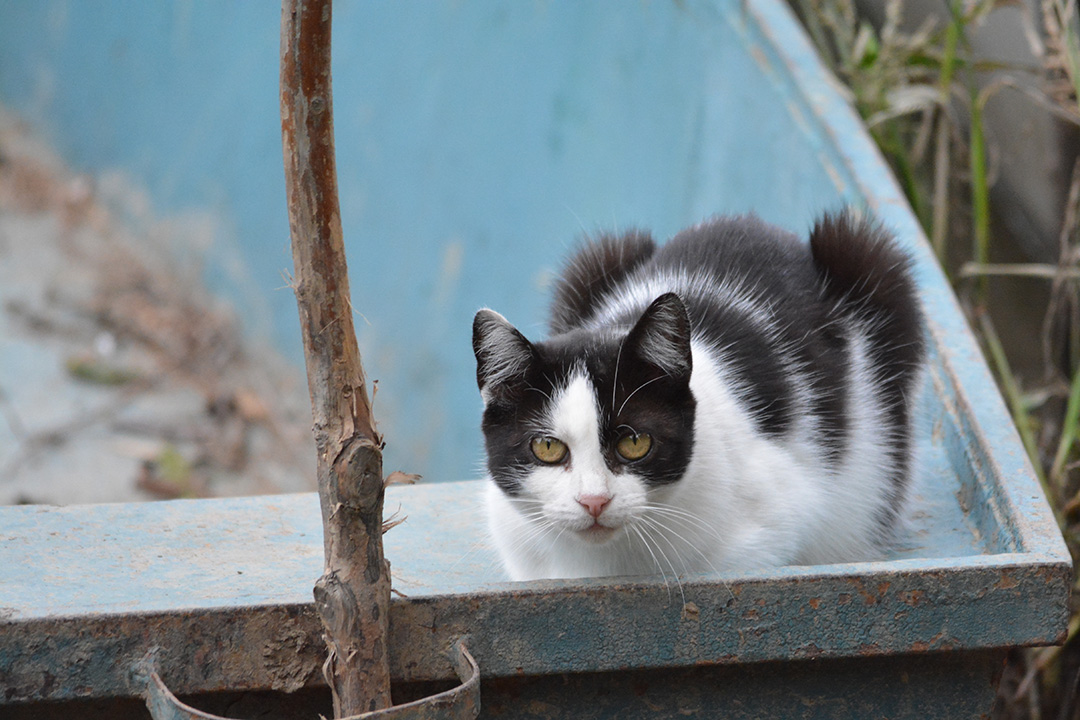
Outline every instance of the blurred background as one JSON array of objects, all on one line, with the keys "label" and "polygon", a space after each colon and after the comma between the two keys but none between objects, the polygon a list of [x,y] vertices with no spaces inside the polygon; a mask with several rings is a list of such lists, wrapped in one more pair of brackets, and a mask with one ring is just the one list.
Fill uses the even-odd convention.
[{"label": "blurred background", "polygon": [[[307,447],[292,453],[288,444],[308,431],[299,328],[292,291],[278,107],[279,14],[260,3],[90,3],[0,2],[0,101],[5,109],[3,163],[11,211],[26,219],[2,235],[0,289],[5,301],[0,384],[7,421],[0,424],[0,502],[82,502],[162,495],[288,490],[305,488]],[[588,232],[640,227],[662,239],[715,213],[751,211],[803,234],[823,209],[837,206],[838,186],[814,156],[810,129],[790,127],[790,119],[763,117],[761,88],[777,85],[765,67],[737,59],[738,28],[706,4],[536,1],[516,3],[341,2],[334,17],[334,109],[341,204],[360,347],[369,378],[377,381],[374,410],[387,442],[386,466],[437,481],[480,477],[482,456],[470,321],[478,308],[493,306],[533,338],[543,335],[549,281],[570,248]],[[136,395],[142,415],[101,395]],[[176,390],[176,369],[192,381]],[[165,318],[177,302],[189,309]]]}]

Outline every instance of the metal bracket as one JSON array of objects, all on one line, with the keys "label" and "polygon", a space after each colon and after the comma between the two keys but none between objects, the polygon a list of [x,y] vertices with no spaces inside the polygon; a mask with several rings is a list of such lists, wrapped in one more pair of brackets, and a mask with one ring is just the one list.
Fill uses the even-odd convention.
[{"label": "metal bracket", "polygon": [[[463,640],[458,640],[446,653],[462,684],[452,689],[423,699],[401,705],[352,716],[343,720],[472,720],[478,716],[480,709],[480,676],[478,664],[469,652]],[[227,720],[231,719],[197,710],[180,701],[168,688],[156,671],[156,653],[152,651],[133,668],[132,679],[142,689],[142,693],[153,720]]]}]

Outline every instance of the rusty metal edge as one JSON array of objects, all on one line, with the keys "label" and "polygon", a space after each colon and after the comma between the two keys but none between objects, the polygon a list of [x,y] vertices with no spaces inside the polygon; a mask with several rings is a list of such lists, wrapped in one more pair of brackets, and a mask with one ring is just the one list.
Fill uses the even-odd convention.
[{"label": "rusty metal edge", "polygon": [[[719,582],[709,575],[683,579],[681,588],[653,580],[617,579],[519,584],[471,594],[394,599],[391,609],[390,654],[392,676],[396,682],[450,679],[454,672],[442,653],[457,637],[470,636],[470,650],[489,677],[739,663],[808,658],[855,657],[1052,644],[1062,641],[1068,615],[1069,564],[1021,553],[929,561],[903,561],[785,569]],[[141,695],[124,670],[157,646],[159,669],[178,694],[263,689],[287,691],[323,684],[321,628],[311,604],[160,613],[11,621],[0,626],[0,703]]]}]

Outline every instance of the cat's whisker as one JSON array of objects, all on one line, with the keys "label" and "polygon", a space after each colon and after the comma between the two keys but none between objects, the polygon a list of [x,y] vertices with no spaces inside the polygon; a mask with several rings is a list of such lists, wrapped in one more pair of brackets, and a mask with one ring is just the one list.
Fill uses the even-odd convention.
[{"label": "cat's whisker", "polygon": [[[653,518],[643,517],[642,521],[647,525],[655,530],[661,539],[667,543],[673,554],[679,561],[683,571],[683,575],[688,575],[692,572],[688,566],[686,558],[677,549],[668,534],[673,534],[689,544],[688,541],[673,530]],[[694,549],[692,545],[689,546]]]},{"label": "cat's whisker", "polygon": [[723,536],[712,526],[696,515],[683,509],[662,504],[649,504],[644,506],[644,511],[654,513],[673,518],[679,518],[685,522],[690,526],[708,533],[710,535],[718,540],[724,540]]},{"label": "cat's whisker", "polygon": [[[491,548],[491,537],[488,535],[472,542],[467,550],[463,553],[452,563],[446,568],[450,571],[453,571],[468,558],[482,549],[487,548]],[[480,514],[482,511],[482,502],[473,502],[470,512],[474,514]],[[491,558],[484,569],[490,570],[497,558],[497,554],[493,553]]]},{"label": "cat's whisker", "polygon": [[626,527],[633,531],[639,538],[653,560],[664,582],[665,587],[668,589],[669,599],[670,597],[670,588],[665,571],[651,547],[649,542],[639,527],[635,524],[628,524]]},{"label": "cat's whisker", "polygon": [[519,510],[518,513],[522,518],[531,519],[545,517],[546,513],[542,507],[537,507],[537,508],[526,510]]},{"label": "cat's whisker", "polygon": [[534,550],[543,550],[540,546],[540,542],[543,538],[551,533],[558,525],[543,515],[532,520],[528,524],[530,529],[516,537],[510,547],[513,552],[526,547],[530,547]]},{"label": "cat's whisker", "polygon": [[[642,517],[643,521],[652,524],[655,529],[672,545],[673,553],[675,549],[669,538],[663,535],[665,531],[673,535],[684,543],[690,549],[700,556],[712,571],[714,575],[720,575],[720,572],[705,553],[694,543],[686,538],[671,527],[661,524],[654,518]],[[722,586],[729,596],[732,601],[736,600],[735,596],[726,582],[718,579],[718,584]],[[671,519],[681,519],[676,516]]]},{"label": "cat's whisker", "polygon": [[616,416],[620,415],[628,402],[634,395],[645,387],[656,381],[663,379],[665,375],[660,375],[645,382],[636,389],[625,398],[616,415]]},{"label": "cat's whisker", "polygon": [[[447,571],[453,571],[470,556],[490,544],[484,539],[480,539],[471,543],[469,548],[463,553],[452,563],[447,567]],[[491,564],[489,561],[489,568]]]},{"label": "cat's whisker", "polygon": [[539,540],[550,533],[558,526],[552,521],[544,517],[540,517],[530,522],[531,527],[529,531],[523,534],[522,538],[525,543],[534,542]]},{"label": "cat's whisker", "polygon": [[614,378],[612,388],[612,394],[611,409],[613,414],[617,414],[615,410],[616,394],[618,386],[618,380],[619,368],[623,347],[623,343],[620,343],[616,358],[614,373]]},{"label": "cat's whisker", "polygon": [[[680,577],[672,562],[658,542],[654,540],[654,544],[657,550],[668,565],[671,570],[679,590],[680,595],[684,606],[686,602],[685,595]],[[642,532],[651,537],[653,535],[648,531],[647,527],[639,526]]]},{"label": "cat's whisker", "polygon": [[527,389],[538,393],[542,395],[547,398],[549,402],[554,402],[550,394],[541,388],[533,387],[529,386]]}]

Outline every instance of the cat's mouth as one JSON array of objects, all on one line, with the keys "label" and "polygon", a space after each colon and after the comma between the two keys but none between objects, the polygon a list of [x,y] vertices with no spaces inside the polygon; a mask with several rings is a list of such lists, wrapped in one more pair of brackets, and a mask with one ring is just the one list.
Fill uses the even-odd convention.
[{"label": "cat's mouth", "polygon": [[594,542],[601,543],[607,540],[616,532],[616,528],[601,525],[597,520],[592,525],[582,530],[578,531],[578,534],[589,541]]}]

